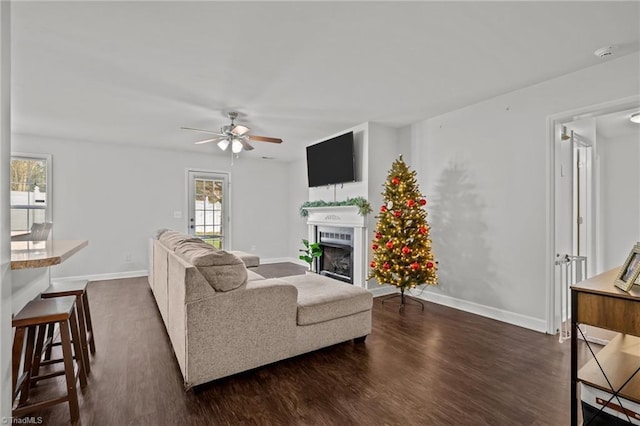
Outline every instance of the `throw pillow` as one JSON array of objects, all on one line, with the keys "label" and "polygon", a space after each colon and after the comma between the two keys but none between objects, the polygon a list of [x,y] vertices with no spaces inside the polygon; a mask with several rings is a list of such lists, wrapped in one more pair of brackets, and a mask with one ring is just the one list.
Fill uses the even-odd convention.
[{"label": "throw pillow", "polygon": [[176,246],[175,253],[189,263],[196,267],[211,286],[217,291],[229,291],[240,287],[246,284],[248,279],[248,274],[245,266],[241,259],[231,253],[217,249],[203,242],[187,241],[183,241]]}]

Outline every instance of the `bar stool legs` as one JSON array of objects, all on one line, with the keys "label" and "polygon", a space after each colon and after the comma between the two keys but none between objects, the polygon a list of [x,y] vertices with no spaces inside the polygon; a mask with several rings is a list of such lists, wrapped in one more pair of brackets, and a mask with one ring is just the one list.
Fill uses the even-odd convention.
[{"label": "bar stool legs", "polygon": [[[58,297],[58,298],[34,300],[28,303],[13,319],[13,325],[16,329],[14,337],[12,367],[13,401],[20,395],[18,405],[12,411],[12,417],[22,417],[29,413],[43,409],[59,403],[68,402],[72,424],[76,424],[79,419],[79,408],[77,394],[76,382],[79,375],[80,385],[84,388],[87,384],[86,373],[80,340],[80,336],[76,313],[76,297]],[[41,376],[31,376],[38,373],[45,334],[45,327],[58,323],[60,327],[60,331],[64,370]],[[65,374],[66,386],[66,394],[60,397],[36,403],[28,403],[31,382]],[[25,344],[25,332],[26,334],[26,347],[24,361],[23,373],[18,376],[22,359],[23,348]],[[74,367],[74,351],[77,368],[77,373]]]},{"label": "bar stool legs", "polygon": [[95,345],[94,334],[93,330],[91,317],[87,290],[86,292],[86,288],[82,297],[82,301],[85,323],[88,337],[89,341],[89,347],[92,355],[95,355],[96,350]]},{"label": "bar stool legs", "polygon": [[[90,373],[89,354],[95,355],[96,349],[88,298],[87,288],[88,284],[88,280],[79,280],[75,281],[54,282],[46,290],[41,293],[41,298],[49,298],[69,296],[75,296],[78,318],[79,328],[84,357],[85,365],[87,365],[87,373]],[[50,360],[51,354],[51,348],[46,346],[45,360]],[[53,341],[53,331],[51,328],[48,332],[48,337]]]},{"label": "bar stool legs", "polygon": [[[73,422],[79,418],[79,407],[77,398],[76,381],[74,373],[73,359],[73,355],[71,352],[71,346],[69,332],[69,328],[65,320],[60,327],[64,365],[64,369],[66,378],[67,390],[71,420]],[[78,354],[76,345],[76,354]],[[77,343],[77,335],[75,340]],[[82,357],[78,356],[79,360]],[[84,385],[86,386],[86,379]],[[74,322],[72,319],[72,325]]]}]

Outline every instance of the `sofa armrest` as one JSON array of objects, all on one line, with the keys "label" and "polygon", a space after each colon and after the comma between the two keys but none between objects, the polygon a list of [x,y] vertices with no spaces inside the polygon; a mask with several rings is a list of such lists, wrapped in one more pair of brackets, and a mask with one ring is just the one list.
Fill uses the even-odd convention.
[{"label": "sofa armrest", "polygon": [[186,385],[189,387],[253,368],[290,356],[291,347],[296,337],[297,288],[276,278],[249,282],[244,288],[228,292],[218,292],[211,296],[186,305]]}]

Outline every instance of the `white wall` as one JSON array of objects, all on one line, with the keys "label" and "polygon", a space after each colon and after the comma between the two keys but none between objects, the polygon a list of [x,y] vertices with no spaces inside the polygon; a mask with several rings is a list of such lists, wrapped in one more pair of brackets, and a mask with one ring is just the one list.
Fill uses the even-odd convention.
[{"label": "white wall", "polygon": [[299,208],[304,202],[309,201],[309,191],[307,183],[307,174],[306,159],[290,162],[287,169],[288,177],[287,179],[288,183],[289,202],[288,213],[289,243],[288,256],[296,260],[300,254],[299,250],[303,247],[301,240],[308,238],[308,227],[306,223],[306,218],[301,217],[299,213]]},{"label": "white wall", "polygon": [[442,295],[467,302],[467,307],[478,303],[494,316],[503,316],[509,321],[543,331],[545,327],[546,290],[553,260],[550,246],[551,153],[546,125],[548,116],[575,109],[639,94],[639,57],[636,53],[504,95],[411,125],[412,149],[412,162],[417,169],[421,189],[431,200],[429,211],[435,255],[439,263],[440,288],[427,290],[435,297]]},{"label": "white wall", "polygon": [[[288,205],[287,182],[287,168],[283,163],[265,160],[253,160],[240,157],[232,167],[230,157],[222,157],[207,153],[179,152],[113,144],[88,143],[20,135],[14,135],[12,149],[19,152],[53,154],[53,239],[88,239],[89,246],[59,265],[51,268],[52,277],[82,276],[148,270],[148,240],[156,229],[165,227],[186,232],[186,170],[190,168],[209,171],[231,172],[231,249],[250,251],[252,246],[256,246],[255,252],[263,258],[285,257],[288,252],[288,230],[282,206]],[[174,211],[182,211],[183,219],[174,219]],[[131,262],[125,262],[125,253],[131,254]]]},{"label": "white wall", "polygon": [[[370,244],[373,240],[373,236],[377,222],[376,216],[383,202],[382,192],[393,162],[401,155],[407,164],[411,163],[407,152],[402,150],[409,145],[399,143],[399,130],[375,123],[369,123],[368,156],[367,160],[369,177],[367,198],[373,210],[367,217],[367,256],[365,264],[367,265],[367,274],[369,270],[368,266],[373,257],[373,252]],[[374,279],[368,281],[367,286],[370,289],[374,289],[379,288],[379,283]]]},{"label": "white wall", "polygon": [[606,139],[599,134],[598,139],[598,150],[600,166],[600,190],[602,195],[600,213],[600,234],[602,238],[602,270],[607,270],[622,264],[635,243],[640,240],[640,211],[638,182],[640,182],[640,170],[638,166],[640,158],[640,139],[636,133],[624,136]]},{"label": "white wall", "polygon": [[10,261],[10,221],[9,196],[11,135],[10,130],[11,115],[10,110],[11,103],[10,92],[10,52],[11,48],[10,39],[10,2],[0,1],[0,172],[0,304],[0,418],[7,418],[11,416],[11,350],[12,334],[11,317],[12,297]]}]

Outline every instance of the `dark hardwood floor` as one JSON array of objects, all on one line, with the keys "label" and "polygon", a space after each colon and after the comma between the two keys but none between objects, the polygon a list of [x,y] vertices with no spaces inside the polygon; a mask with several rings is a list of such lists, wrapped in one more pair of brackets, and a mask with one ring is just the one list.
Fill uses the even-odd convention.
[{"label": "dark hardwood floor", "polygon": [[[430,303],[422,313],[418,307],[409,306],[400,314],[396,305],[374,301],[372,333],[363,344],[348,342],[213,382],[189,392],[183,390],[180,372],[146,278],[91,282],[89,291],[97,348],[87,389],[79,395],[82,425],[456,425],[565,425],[569,423],[569,342],[559,345],[557,338]],[[35,414],[48,425],[69,423],[69,412],[66,403]],[[63,389],[62,381],[49,380],[38,384],[32,396],[38,398]]]}]

